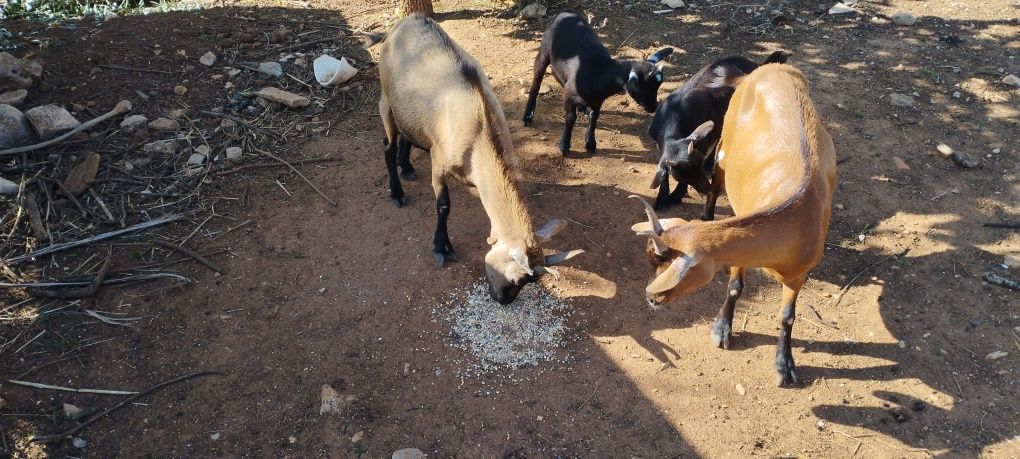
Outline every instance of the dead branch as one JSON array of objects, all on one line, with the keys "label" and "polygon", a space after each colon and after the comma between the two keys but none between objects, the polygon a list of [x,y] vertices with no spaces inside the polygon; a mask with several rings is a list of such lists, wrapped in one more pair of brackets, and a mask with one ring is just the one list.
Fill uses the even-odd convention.
[{"label": "dead branch", "polygon": [[133,395],[139,393],[134,391],[109,390],[101,389],[73,388],[45,384],[11,379],[7,382],[18,385],[40,389],[64,391],[68,392],[85,393],[108,395]]},{"label": "dead branch", "polygon": [[102,64],[97,67],[108,69],[135,72],[153,73],[162,74],[172,74],[172,72],[160,70],[153,69],[135,68],[113,65],[106,64]]},{"label": "dead branch", "polygon": [[204,265],[213,271],[221,274],[225,274],[222,268],[201,255],[183,246],[158,239],[153,241],[156,245],[175,251],[192,258]]},{"label": "dead branch", "polygon": [[54,290],[28,289],[29,294],[35,297],[66,299],[92,297],[97,293],[107,276],[112,262],[112,256],[108,256],[92,282],[86,287],[72,289]]},{"label": "dead branch", "polygon": [[80,240],[64,243],[52,245],[30,253],[14,257],[4,262],[7,264],[16,264],[23,261],[66,250],[119,236],[182,219],[185,215],[179,214],[147,221],[125,228],[104,233]]},{"label": "dead branch", "polygon": [[982,278],[989,283],[1012,290],[1020,290],[1020,280],[1015,279],[1003,276],[990,272],[986,272]]},{"label": "dead branch", "polygon": [[290,163],[269,152],[255,149],[260,153],[277,161],[287,166],[301,178],[315,191],[324,199],[332,205],[337,206],[338,204],[327,196],[315,185],[296,168]]}]

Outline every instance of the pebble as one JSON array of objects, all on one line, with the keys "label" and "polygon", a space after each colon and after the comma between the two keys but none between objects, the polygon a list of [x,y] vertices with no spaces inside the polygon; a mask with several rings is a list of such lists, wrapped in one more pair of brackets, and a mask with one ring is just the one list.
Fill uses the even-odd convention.
[{"label": "pebble", "polygon": [[745,395],[746,391],[743,385],[738,383],[735,387],[738,394],[741,396]]},{"label": "pebble", "polygon": [[165,117],[161,117],[153,121],[148,124],[149,129],[166,132],[169,131],[175,131],[179,129],[179,123],[175,120]]},{"label": "pebble", "polygon": [[996,360],[1005,357],[1009,355],[1009,353],[1004,351],[995,351],[985,356],[989,360]]},{"label": "pebble", "polygon": [[952,97],[956,99],[960,99],[962,98],[962,94],[958,91],[954,91],[952,94]]},{"label": "pebble", "polygon": [[283,71],[281,63],[276,62],[263,62],[258,65],[257,70],[262,73],[275,77],[279,77],[283,75]]},{"label": "pebble", "polygon": [[228,161],[237,159],[241,158],[243,153],[241,147],[228,147],[225,151],[225,156]]},{"label": "pebble", "polygon": [[149,153],[156,153],[170,155],[175,154],[177,150],[177,143],[172,140],[161,140],[159,141],[151,142],[142,147],[142,150]]},{"label": "pebble", "polygon": [[15,106],[20,106],[24,101],[27,97],[28,91],[24,89],[18,89],[20,90],[11,91],[0,94],[0,104],[5,104]]},{"label": "pebble", "polygon": [[72,443],[75,448],[82,449],[86,447],[87,445],[87,441],[79,437],[75,437]]},{"label": "pebble", "polygon": [[172,119],[177,120],[183,118],[186,113],[186,109],[180,108],[182,109],[177,109],[171,110],[169,114],[169,118]]},{"label": "pebble", "polygon": [[227,76],[231,78],[235,77],[243,71],[240,69],[234,68],[230,68],[227,72]]},{"label": "pebble", "polygon": [[833,15],[851,13],[856,11],[853,8],[841,2],[837,3],[828,10],[828,14]]},{"label": "pebble", "polygon": [[181,96],[185,95],[188,91],[187,87],[182,85],[178,85],[173,88],[173,91],[176,95]]},{"label": "pebble", "polygon": [[36,107],[26,111],[25,115],[35,130],[41,140],[49,140],[67,132],[81,125],[81,123],[76,119],[65,109],[59,106],[50,104]]},{"label": "pebble", "polygon": [[136,114],[125,117],[120,124],[121,129],[124,133],[131,134],[148,124],[148,119],[144,115]]},{"label": "pebble", "polygon": [[1013,74],[1010,74],[1002,79],[1002,83],[1004,83],[1016,87],[1020,88],[1020,77]]},{"label": "pebble", "polygon": [[425,453],[420,450],[416,448],[406,448],[399,450],[395,451],[392,455],[392,459],[425,459],[426,457]]},{"label": "pebble", "polygon": [[219,440],[222,436],[222,434],[218,432],[211,435],[210,434],[210,439],[214,441],[215,441]]},{"label": "pebble", "polygon": [[204,65],[208,67],[214,65],[217,59],[217,57],[213,52],[209,51],[200,57],[199,62]]},{"label": "pebble", "polygon": [[661,3],[662,4],[670,8],[676,9],[685,6],[685,2],[682,0],[662,0]]},{"label": "pebble", "polygon": [[892,93],[889,97],[890,104],[894,106],[903,107],[913,107],[915,102],[913,97],[904,94]]},{"label": "pebble", "polygon": [[0,195],[15,195],[19,192],[20,188],[18,184],[9,180],[0,177]]},{"label": "pebble", "polygon": [[364,431],[358,431],[358,432],[354,434],[351,438],[351,442],[354,443],[360,442],[363,438],[364,436]]},{"label": "pebble", "polygon": [[912,14],[908,12],[897,12],[892,17],[892,22],[897,25],[904,26],[912,26],[917,22],[917,18]]},{"label": "pebble", "polygon": [[329,414],[341,414],[344,403],[339,394],[334,388],[328,385],[323,385],[320,394],[320,406],[319,413],[320,415]]},{"label": "pebble", "polygon": [[845,208],[846,207],[842,204],[835,204],[835,208],[838,210],[844,210]]},{"label": "pebble", "polygon": [[940,153],[946,156],[948,156],[952,154],[953,153],[953,149],[949,146],[943,143],[940,143],[936,148]]},{"label": "pebble", "polygon": [[908,164],[901,158],[897,156],[893,156],[893,160],[895,167],[899,170],[910,170],[910,168]]},{"label": "pebble", "polygon": [[256,95],[267,100],[285,105],[292,108],[299,108],[308,106],[310,103],[310,98],[296,94],[273,87],[266,87],[259,91]]},{"label": "pebble", "polygon": [[906,347],[906,342],[902,340],[899,340],[897,344],[898,347],[902,349],[905,349]]},{"label": "pebble", "polygon": [[195,152],[204,156],[208,157],[211,152],[211,150],[209,146],[204,144],[195,148]]},{"label": "pebble", "polygon": [[0,149],[5,149],[20,146],[28,143],[33,138],[33,131],[26,115],[17,108],[11,105],[0,104]]},{"label": "pebble", "polygon": [[88,154],[82,161],[74,165],[68,173],[63,183],[63,188],[72,194],[77,195],[85,191],[95,178],[98,170],[101,159],[99,154],[93,152]]},{"label": "pebble", "polygon": [[551,88],[547,83],[543,82],[540,87],[539,92],[539,94],[546,94],[550,92],[551,92]]},{"label": "pebble", "polygon": [[191,154],[187,162],[188,166],[200,166],[204,164],[207,158],[207,156],[196,152],[196,153]]},{"label": "pebble", "polygon": [[522,8],[520,13],[522,17],[529,18],[537,18],[545,16],[547,12],[547,7],[539,3],[532,3]]}]

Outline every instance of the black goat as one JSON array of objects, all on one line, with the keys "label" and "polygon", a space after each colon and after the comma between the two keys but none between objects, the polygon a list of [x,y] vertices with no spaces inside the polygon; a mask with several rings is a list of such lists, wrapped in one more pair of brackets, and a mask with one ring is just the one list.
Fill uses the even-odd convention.
[{"label": "black goat", "polygon": [[524,125],[529,125],[533,119],[539,90],[547,68],[552,64],[552,73],[564,89],[565,126],[560,141],[560,150],[564,155],[570,150],[571,133],[577,118],[577,108],[591,108],[585,147],[587,151],[593,153],[597,149],[594,135],[602,104],[608,97],[625,91],[649,113],[655,111],[657,103],[657,92],[663,80],[662,71],[663,59],[673,52],[673,48],[662,48],[645,61],[626,61],[613,59],[588,23],[576,13],[565,12],[558,15],[552,22],[544,35],[534,65],[534,75],[523,119]]},{"label": "black goat", "polygon": [[[723,118],[735,87],[734,81],[756,69],[760,65],[741,56],[731,56],[717,60],[703,68],[672,93],[658,106],[649,129],[649,136],[657,143],[660,153],[659,168],[650,187],[660,189],[653,208],[662,209],[672,202],[679,203],[687,194],[688,184],[706,197],[703,220],[712,220],[721,185],[710,182],[715,161],[714,146],[721,134]],[[790,55],[783,51],[775,51],[761,65],[771,63],[785,63]],[[676,188],[670,194],[669,187],[669,174],[678,182]]]}]

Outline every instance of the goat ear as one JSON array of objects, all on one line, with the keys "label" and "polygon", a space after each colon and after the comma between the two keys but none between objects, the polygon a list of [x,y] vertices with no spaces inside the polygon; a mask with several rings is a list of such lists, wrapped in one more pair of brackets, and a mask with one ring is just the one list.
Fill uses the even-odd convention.
[{"label": "goat ear", "polygon": [[693,142],[702,140],[713,130],[714,126],[714,122],[710,120],[705,122],[696,128],[687,138],[689,140]]},{"label": "goat ear", "polygon": [[662,182],[667,176],[669,172],[664,168],[659,168],[654,176],[649,189],[655,189],[659,188]]},{"label": "goat ear", "polygon": [[669,47],[661,49],[648,58],[647,60],[653,63],[657,63],[661,61],[673,53],[673,48]]},{"label": "goat ear", "polygon": [[652,294],[659,294],[670,290],[676,287],[696,262],[693,258],[685,254],[676,258],[671,262],[669,267],[647,285],[646,292]]},{"label": "goat ear", "polygon": [[546,256],[544,262],[544,266],[548,267],[555,266],[564,262],[572,258],[585,252],[583,249],[576,249],[568,252],[560,252]]},{"label": "goat ear", "polygon": [[[660,219],[659,222],[662,226],[663,230],[666,231],[670,229],[687,223],[687,221],[681,218],[669,218],[665,219]],[[633,224],[631,228],[637,235],[644,235],[641,233],[652,232],[651,224],[647,221]]]},{"label": "goat ear", "polygon": [[559,233],[567,226],[567,222],[562,219],[553,219],[548,222],[542,227],[535,232],[537,239],[542,243],[547,242]]},{"label": "goat ear", "polygon": [[494,236],[489,236],[487,239],[487,243],[490,245],[494,245],[499,240]]}]

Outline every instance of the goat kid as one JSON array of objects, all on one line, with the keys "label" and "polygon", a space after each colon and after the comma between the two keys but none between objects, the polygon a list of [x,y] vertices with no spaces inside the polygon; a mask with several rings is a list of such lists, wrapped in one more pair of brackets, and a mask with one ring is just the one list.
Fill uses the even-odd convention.
[{"label": "goat kid", "polygon": [[413,13],[398,23],[383,41],[379,65],[382,92],[379,107],[387,139],[385,154],[391,197],[398,207],[404,205],[404,194],[397,172],[398,160],[405,178],[414,179],[416,174],[409,160],[410,147],[416,146],[430,152],[432,168],[432,184],[436,195],[437,223],[433,241],[436,260],[440,267],[456,256],[447,232],[447,221],[451,208],[446,179],[452,177],[478,189],[482,203],[491,223],[490,249],[485,257],[485,268],[492,297],[504,305],[515,300],[521,288],[546,273],[556,274],[552,267],[582,252],[578,250],[544,256],[541,245],[565,227],[564,220],[555,220],[536,231],[513,178],[508,161],[513,150],[507,123],[502,109],[477,61],[460,47],[433,20]]},{"label": "goat kid", "polygon": [[590,154],[597,150],[595,131],[603,102],[610,96],[626,91],[640,106],[650,113],[656,110],[658,90],[663,80],[662,66],[665,58],[673,52],[673,48],[663,48],[644,61],[630,61],[613,59],[588,23],[576,13],[564,12],[555,18],[543,36],[538,54],[535,60],[533,78],[523,118],[524,125],[530,125],[534,117],[538,94],[547,68],[551,65],[553,75],[564,89],[565,126],[559,142],[560,152],[565,155],[570,149],[572,130],[576,122],[578,108],[590,108],[585,147]]},{"label": "goat kid", "polygon": [[[688,185],[707,197],[702,220],[712,220],[720,188],[710,186],[714,163],[714,147],[722,132],[723,118],[738,80],[757,68],[759,64],[740,56],[731,56],[717,60],[699,71],[659,104],[647,133],[656,143],[660,152],[659,167],[650,187],[659,191],[653,207],[658,211],[673,203],[680,203],[687,194]],[[785,63],[790,55],[783,51],[776,51],[767,57],[761,65],[772,63]],[[676,187],[671,193],[669,189],[669,175],[677,181]]]},{"label": "goat kid", "polygon": [[737,87],[727,112],[719,146],[717,167],[725,172],[724,186],[736,216],[718,221],[685,221],[681,219],[659,219],[650,205],[642,199],[648,221],[632,226],[635,233],[649,237],[647,253],[657,276],[646,286],[646,297],[651,307],[657,307],[694,291],[710,282],[717,271],[727,267],[730,274],[727,297],[713,324],[711,336],[715,346],[729,349],[734,308],[742,289],[745,270],[749,267],[760,267],[783,285],[780,333],[775,363],[778,385],[797,384],[798,378],[791,349],[791,339],[796,300],[809,272],[822,258],[835,184],[835,152],[832,140],[824,128],[809,97],[807,82],[799,71],[785,64],[768,64],[755,70]]}]

